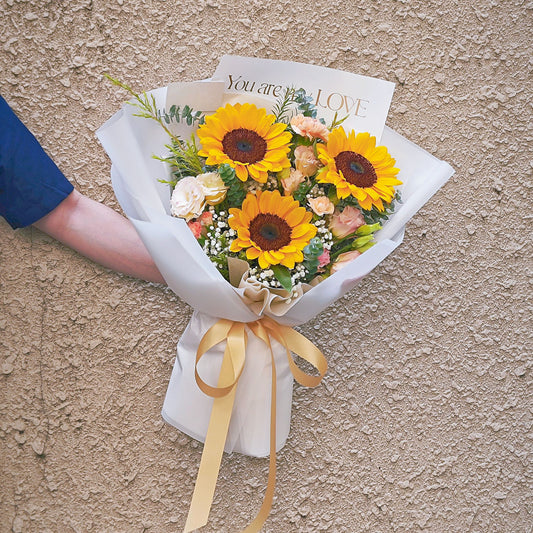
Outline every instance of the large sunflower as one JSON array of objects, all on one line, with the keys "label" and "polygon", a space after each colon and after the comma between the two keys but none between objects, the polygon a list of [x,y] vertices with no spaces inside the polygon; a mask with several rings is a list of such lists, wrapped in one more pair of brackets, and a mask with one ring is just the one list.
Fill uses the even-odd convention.
[{"label": "large sunflower", "polygon": [[246,255],[249,260],[258,259],[260,268],[265,269],[272,265],[280,264],[292,269],[297,262],[302,262],[304,258],[302,250],[317,233],[317,228],[309,223],[312,217],[312,213],[307,211],[291,196],[281,196],[278,191],[257,191],[256,194],[249,193],[243,202],[242,209],[234,208],[229,209],[231,216],[228,221],[231,228],[237,231],[237,237],[231,244],[230,250],[236,253],[246,248]]},{"label": "large sunflower", "polygon": [[275,122],[275,115],[267,115],[265,108],[258,108],[252,104],[245,103],[232,105],[228,104],[224,107],[219,108],[214,114],[206,117],[205,124],[200,126],[197,133],[202,145],[199,155],[207,157],[206,164],[211,165],[218,165],[226,163],[235,169],[237,177],[243,182],[247,180],[249,176],[259,183],[266,183],[268,176],[268,172],[276,172],[290,167],[290,162],[287,156],[292,137],[285,124]]},{"label": "large sunflower", "polygon": [[385,146],[376,146],[376,138],[367,133],[360,133],[356,136],[353,129],[348,137],[343,128],[339,127],[330,133],[327,144],[317,144],[317,156],[325,166],[317,177],[317,181],[323,183],[331,183],[335,185],[338,198],[344,199],[350,195],[355,197],[362,208],[369,211],[374,204],[381,212],[384,208],[383,201],[389,203],[394,197],[394,186],[403,183],[396,178],[399,171]]}]

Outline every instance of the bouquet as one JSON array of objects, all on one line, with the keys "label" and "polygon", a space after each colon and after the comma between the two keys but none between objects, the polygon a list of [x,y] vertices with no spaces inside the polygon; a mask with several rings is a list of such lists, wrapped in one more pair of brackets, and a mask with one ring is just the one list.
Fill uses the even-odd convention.
[{"label": "bouquet", "polygon": [[[228,281],[238,287],[243,279],[260,290],[274,291],[289,300],[298,297],[303,283],[312,284],[335,273],[374,244],[374,234],[393,211],[399,170],[385,146],[376,146],[376,138],[368,133],[345,132],[339,120],[327,127],[324,120],[317,119],[317,110],[303,89],[294,90],[287,88],[274,107],[275,115],[252,104],[227,104],[208,116],[197,113],[199,146],[194,135],[186,142],[169,133],[172,144],[167,145],[170,154],[162,160],[169,164],[173,178],[166,182],[173,190],[170,202],[172,215],[184,219],[206,254]],[[147,117],[159,120],[158,112],[136,95],[136,104]],[[169,116],[169,121],[176,118],[175,112]],[[187,115],[193,112],[186,105]]]},{"label": "bouquet", "polygon": [[[134,96],[133,105],[124,107],[97,132],[111,158],[113,186],[122,207],[135,226],[169,286],[196,310],[178,344],[177,356],[162,411],[165,420],[205,444],[186,528],[187,532],[206,524],[223,450],[270,457],[270,474],[264,502],[249,530],[257,532],[268,516],[274,492],[276,451],[285,444],[289,430],[293,378],[307,386],[317,386],[328,367],[323,353],[291,327],[306,322],[353,287],[402,242],[405,223],[452,174],[452,168],[383,126],[392,94],[392,84],[329,69],[282,62],[225,56],[212,80],[176,84],[140,95],[114,80]],[[314,365],[316,372],[308,375],[296,365],[293,353]]]}]

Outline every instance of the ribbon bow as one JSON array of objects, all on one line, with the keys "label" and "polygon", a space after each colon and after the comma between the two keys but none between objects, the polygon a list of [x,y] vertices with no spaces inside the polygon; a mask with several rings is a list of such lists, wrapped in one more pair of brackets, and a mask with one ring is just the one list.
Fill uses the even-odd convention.
[{"label": "ribbon bow", "polygon": [[[324,356],[316,346],[295,330],[265,317],[255,322],[249,323],[235,322],[221,318],[208,330],[200,341],[196,356],[195,377],[197,384],[204,393],[214,398],[208,429],[196,482],[184,532],[188,533],[207,524],[228,431],[237,385],[245,364],[247,340],[246,326],[269,347],[272,371],[271,386],[270,455],[268,482],[262,505],[255,519],[244,529],[242,533],[258,533],[270,513],[274,494],[276,474],[276,372],[274,356],[270,340],[272,337],[286,349],[290,369],[295,379],[301,384],[308,387],[315,387],[320,383],[327,370],[327,362]],[[204,382],[199,375],[197,368],[199,361],[211,348],[224,341],[226,345],[217,386],[213,387]],[[318,376],[309,375],[298,367],[294,361],[291,352],[295,353],[315,367],[318,372]]]}]

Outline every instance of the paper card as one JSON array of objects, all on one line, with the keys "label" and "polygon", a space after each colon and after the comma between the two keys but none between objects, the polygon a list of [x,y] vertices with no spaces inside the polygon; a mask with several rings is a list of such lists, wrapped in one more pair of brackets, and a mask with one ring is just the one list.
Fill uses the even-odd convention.
[{"label": "paper card", "polygon": [[226,55],[222,57],[212,79],[224,81],[226,93],[239,93],[267,98],[274,102],[284,91],[286,87],[303,88],[307,94],[313,97],[313,102],[317,107],[319,117],[331,123],[336,111],[339,118],[348,117],[343,126],[347,129],[369,132],[380,141],[394,90],[394,83],[378,79],[324,67],[293,62]]},{"label": "paper card", "polygon": [[169,110],[172,105],[178,105],[182,106],[187,105],[196,111],[213,112],[222,104],[222,95],[225,85],[221,82],[215,82],[207,81],[183,82],[178,82],[172,83],[167,87],[166,104],[166,109]]}]

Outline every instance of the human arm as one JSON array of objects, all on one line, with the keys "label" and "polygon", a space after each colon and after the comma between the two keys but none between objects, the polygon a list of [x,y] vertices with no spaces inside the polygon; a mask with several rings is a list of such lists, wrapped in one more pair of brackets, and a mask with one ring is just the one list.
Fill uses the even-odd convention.
[{"label": "human arm", "polygon": [[37,140],[18,118],[0,95],[0,214],[14,229],[33,225],[93,260],[109,268],[150,281],[165,283],[162,277],[131,223],[115,211],[84,196],[76,190],[42,148]]},{"label": "human arm", "polygon": [[73,190],[58,206],[49,213],[33,223],[34,226],[88,258],[106,267],[131,276],[158,283],[166,283],[141,240],[131,222],[112,209],[81,194],[77,190]]}]

